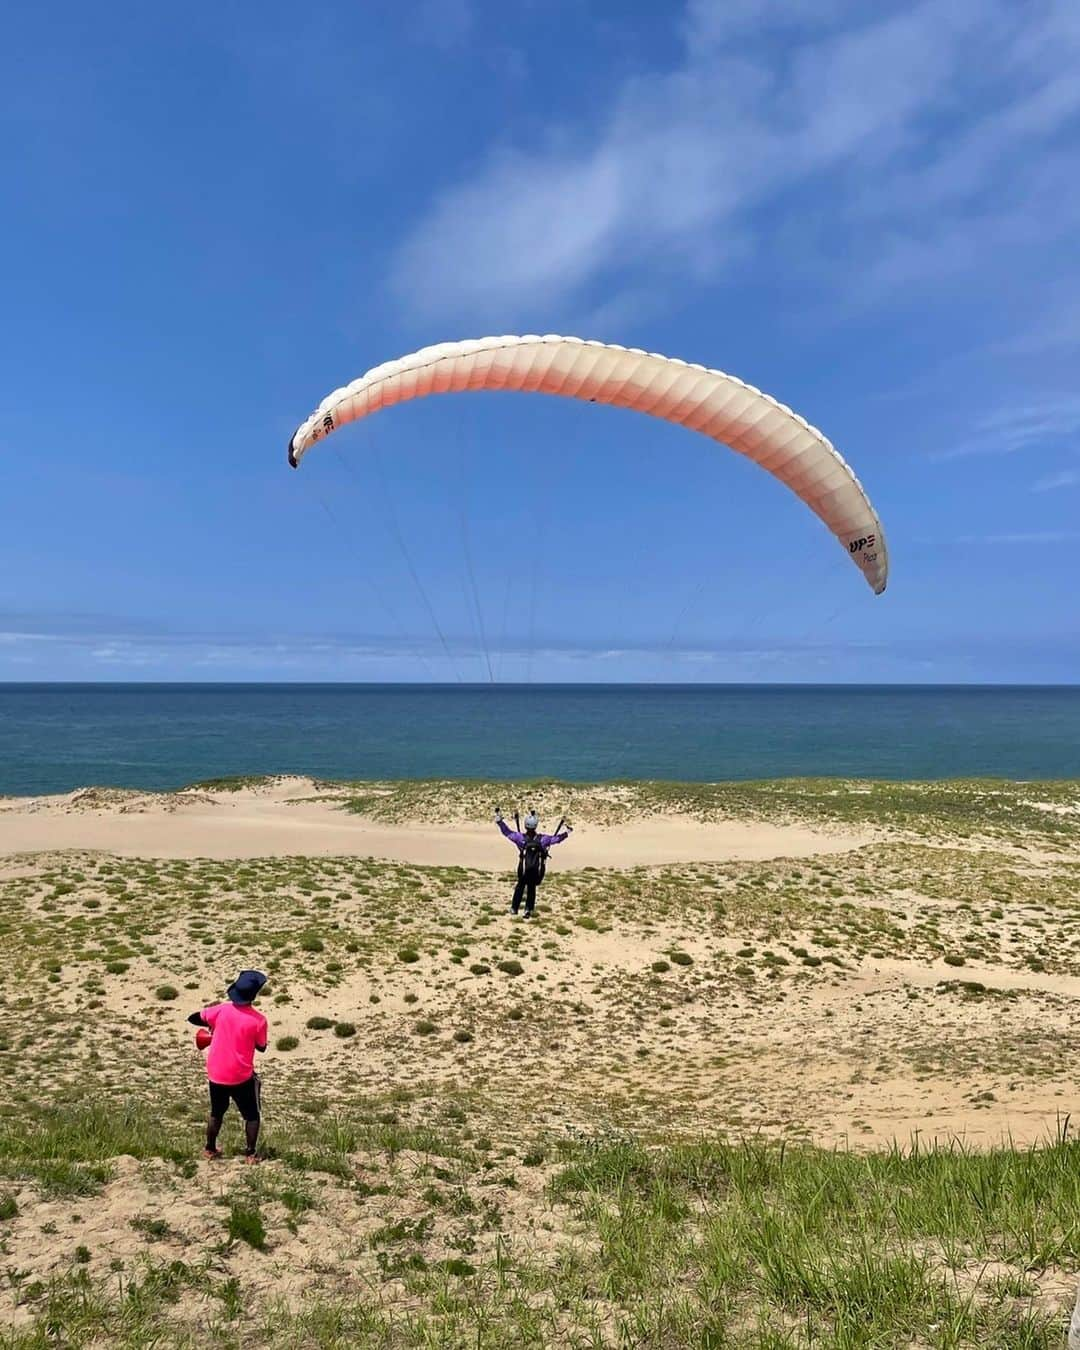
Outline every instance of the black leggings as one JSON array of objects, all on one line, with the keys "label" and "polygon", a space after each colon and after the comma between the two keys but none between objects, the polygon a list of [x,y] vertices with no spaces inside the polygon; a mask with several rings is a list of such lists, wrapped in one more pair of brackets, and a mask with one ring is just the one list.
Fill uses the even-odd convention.
[{"label": "black leggings", "polygon": [[512,897],[512,910],[515,914],[519,911],[523,896],[525,900],[525,914],[532,914],[536,899],[536,890],[543,877],[535,871],[521,874],[518,880]]}]

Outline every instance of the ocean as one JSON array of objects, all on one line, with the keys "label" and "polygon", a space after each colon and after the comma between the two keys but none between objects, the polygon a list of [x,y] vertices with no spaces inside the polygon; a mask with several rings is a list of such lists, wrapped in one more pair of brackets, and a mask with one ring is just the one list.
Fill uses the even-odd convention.
[{"label": "ocean", "polygon": [[1080,687],[807,686],[508,686],[208,684],[0,684],[0,794],[52,794],[91,784],[165,790],[203,779],[237,774],[298,773],[331,779],[464,778],[657,779],[702,781],[800,776],[856,776],[895,780],[987,776],[1026,780],[1080,777]]}]

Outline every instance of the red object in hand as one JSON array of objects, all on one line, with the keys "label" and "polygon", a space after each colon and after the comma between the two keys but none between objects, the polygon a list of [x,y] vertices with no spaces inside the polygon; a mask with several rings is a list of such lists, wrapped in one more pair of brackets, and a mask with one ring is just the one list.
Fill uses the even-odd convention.
[{"label": "red object in hand", "polygon": [[210,1046],[212,1039],[212,1034],[211,1030],[204,1028],[200,1028],[196,1031],[195,1040],[195,1044],[198,1050],[205,1050]]}]

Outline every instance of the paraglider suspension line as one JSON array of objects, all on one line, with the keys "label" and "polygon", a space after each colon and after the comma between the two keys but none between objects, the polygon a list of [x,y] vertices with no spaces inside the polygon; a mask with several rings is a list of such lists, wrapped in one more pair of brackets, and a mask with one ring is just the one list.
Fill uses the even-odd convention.
[{"label": "paraglider suspension line", "polygon": [[389,521],[391,530],[416,590],[429,616],[445,655],[458,683],[464,682],[426,590],[420,578],[403,535],[388,487],[380,448],[374,436],[369,436],[386,507],[386,516]]}]

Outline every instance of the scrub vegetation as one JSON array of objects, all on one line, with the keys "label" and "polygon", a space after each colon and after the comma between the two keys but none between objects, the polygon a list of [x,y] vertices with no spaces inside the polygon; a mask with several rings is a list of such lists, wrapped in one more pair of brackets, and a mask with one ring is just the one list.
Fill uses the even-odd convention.
[{"label": "scrub vegetation", "polygon": [[[582,825],[657,813],[857,825],[874,834],[862,847],[818,857],[595,870],[556,859],[530,924],[508,917],[509,874],[341,858],[144,860],[81,851],[0,859],[0,928],[7,976],[0,986],[0,1232],[4,1345],[469,1346],[1060,1347],[1080,1258],[1080,1153],[1071,1136],[1080,980],[1080,785],[810,783],[716,785],[341,785],[341,805],[377,819],[486,817],[493,801],[527,800]],[[236,1114],[226,1120],[221,1163],[200,1161],[204,1071],[185,1014],[219,997],[238,968],[266,969],[265,1164],[242,1167]]]},{"label": "scrub vegetation", "polygon": [[551,819],[564,812],[577,823],[615,824],[629,816],[640,817],[669,813],[704,822],[722,819],[759,820],[868,827],[876,831],[900,831],[937,838],[1013,840],[1018,833],[1050,843],[1075,841],[1080,822],[1080,790],[1075,780],[1022,784],[990,779],[907,782],[831,779],[774,780],[714,783],[620,782],[589,784],[529,780],[513,783],[411,780],[394,783],[321,784],[339,795],[345,808],[380,821],[484,819],[493,801],[527,801]]}]

